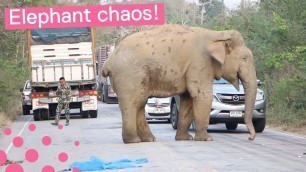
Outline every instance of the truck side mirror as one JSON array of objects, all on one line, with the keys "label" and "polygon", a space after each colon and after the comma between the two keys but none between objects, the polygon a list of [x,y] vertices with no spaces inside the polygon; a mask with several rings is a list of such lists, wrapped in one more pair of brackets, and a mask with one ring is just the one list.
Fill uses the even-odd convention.
[{"label": "truck side mirror", "polygon": [[257,80],[257,86],[261,86],[263,84],[261,80]]}]

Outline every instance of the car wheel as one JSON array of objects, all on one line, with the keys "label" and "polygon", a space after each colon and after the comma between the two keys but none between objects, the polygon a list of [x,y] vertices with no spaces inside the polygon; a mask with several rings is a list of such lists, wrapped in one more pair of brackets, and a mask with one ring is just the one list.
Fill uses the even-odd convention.
[{"label": "car wheel", "polygon": [[171,118],[169,118],[168,120],[167,118],[167,123],[171,123]]},{"label": "car wheel", "polygon": [[236,130],[238,126],[238,123],[232,122],[228,122],[226,123],[225,124],[225,125],[228,131],[229,130]]},{"label": "car wheel", "polygon": [[98,111],[96,110],[90,110],[89,113],[90,117],[93,118],[97,118]]},{"label": "car wheel", "polygon": [[195,119],[194,121],[193,119],[191,125],[193,130],[195,131],[196,129]]},{"label": "car wheel", "polygon": [[170,118],[171,116],[170,120],[171,118],[171,122],[173,129],[177,130],[175,129],[177,129],[178,121],[178,111],[176,103],[173,103],[171,109],[171,113]]},{"label": "car wheel", "polygon": [[253,121],[253,124],[256,132],[260,133],[264,131],[266,123],[266,118],[262,118],[264,119],[259,119],[255,121]]},{"label": "car wheel", "polygon": [[23,107],[22,105],[22,109],[23,115],[29,115],[30,113],[31,107],[29,106],[24,105]]},{"label": "car wheel", "polygon": [[38,110],[33,110],[33,113],[34,121],[40,121],[42,119],[41,116],[40,109],[36,109]]}]

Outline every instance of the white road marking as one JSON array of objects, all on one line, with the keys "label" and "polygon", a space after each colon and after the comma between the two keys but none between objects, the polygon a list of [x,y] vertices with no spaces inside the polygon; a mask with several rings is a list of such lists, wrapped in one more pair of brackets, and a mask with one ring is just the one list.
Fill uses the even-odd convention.
[{"label": "white road marking", "polygon": [[299,136],[292,134],[285,133],[271,130],[267,129],[265,129],[265,130],[270,132],[279,134],[288,136],[295,137],[301,139],[306,139],[306,137]]},{"label": "white road marking", "polygon": [[[31,117],[24,125],[20,132],[19,132],[17,136],[21,136],[21,135],[30,121],[31,121],[33,117]],[[11,142],[5,152],[6,154],[7,156],[8,154],[11,149],[13,145],[13,143]]]}]

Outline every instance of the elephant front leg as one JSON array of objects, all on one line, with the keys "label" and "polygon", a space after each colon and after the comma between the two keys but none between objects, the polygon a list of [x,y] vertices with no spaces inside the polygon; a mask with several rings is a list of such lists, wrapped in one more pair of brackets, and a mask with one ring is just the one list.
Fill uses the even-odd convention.
[{"label": "elephant front leg", "polygon": [[178,120],[178,125],[177,132],[175,138],[177,140],[192,140],[193,138],[188,132],[188,130],[191,124],[193,117],[192,103],[192,99],[189,94],[190,93],[186,93],[180,96],[180,108]]},{"label": "elephant front leg", "polygon": [[213,140],[211,136],[209,135],[207,131],[209,124],[210,119],[211,105],[212,101],[211,98],[203,98],[195,97],[193,101],[193,108],[195,120],[196,128],[195,132],[195,136],[194,140],[197,141],[211,141]]},{"label": "elephant front leg", "polygon": [[144,142],[152,142],[156,141],[156,139],[150,130],[149,126],[145,118],[145,112],[144,107],[140,109],[137,114],[137,130],[138,136],[139,136],[141,141]]}]

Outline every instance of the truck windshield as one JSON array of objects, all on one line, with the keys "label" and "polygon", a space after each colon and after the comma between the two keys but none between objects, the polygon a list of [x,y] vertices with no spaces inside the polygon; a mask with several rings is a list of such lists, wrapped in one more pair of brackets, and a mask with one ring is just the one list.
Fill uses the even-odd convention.
[{"label": "truck windshield", "polygon": [[48,29],[44,29],[32,30],[30,31],[31,37],[31,44],[33,45],[40,44],[38,45],[44,44],[71,43],[86,42],[90,42],[91,40],[91,35],[90,28],[52,28]]}]

